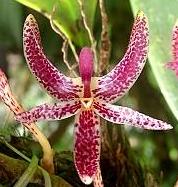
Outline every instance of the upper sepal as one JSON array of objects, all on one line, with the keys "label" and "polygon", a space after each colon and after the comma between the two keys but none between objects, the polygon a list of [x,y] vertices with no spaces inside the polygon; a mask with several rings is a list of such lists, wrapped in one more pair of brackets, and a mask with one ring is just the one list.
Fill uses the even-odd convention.
[{"label": "upper sepal", "polygon": [[82,82],[84,86],[84,93],[83,97],[86,98],[90,98],[91,96],[90,83],[91,85],[91,79],[93,72],[93,53],[91,49],[87,47],[84,47],[81,51],[79,57],[79,68],[80,74],[82,81]]},{"label": "upper sepal", "polygon": [[87,47],[86,47],[82,48],[82,49],[79,56],[79,67],[80,75],[82,79],[83,82],[87,81],[90,82],[91,80],[91,79],[93,72],[93,59],[94,61],[93,53],[91,49]]}]

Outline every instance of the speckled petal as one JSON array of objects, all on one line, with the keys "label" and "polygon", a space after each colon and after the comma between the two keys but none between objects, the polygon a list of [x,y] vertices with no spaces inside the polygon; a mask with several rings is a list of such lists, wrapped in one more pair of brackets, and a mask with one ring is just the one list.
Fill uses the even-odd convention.
[{"label": "speckled petal", "polygon": [[99,116],[98,116],[91,110],[81,110],[81,112],[80,113],[76,115],[75,127],[74,134],[75,132],[74,153],[74,160],[76,168],[78,172],[79,176],[83,183],[88,184],[90,184],[93,180],[93,179],[96,174],[98,166],[99,168],[100,152],[100,125]]},{"label": "speckled petal", "polygon": [[93,93],[95,98],[99,98],[101,100],[106,101],[111,103],[114,102],[123,96],[132,86],[135,82],[139,76],[145,64],[145,61],[147,57],[148,47],[148,38],[149,34],[148,29],[148,22],[146,16],[142,13],[144,12],[139,12],[134,23],[131,34],[129,45],[127,50],[123,58],[118,64],[111,72],[95,81],[95,89],[93,89]]},{"label": "speckled petal", "polygon": [[35,19],[32,15],[29,15],[26,20],[24,25],[23,32],[23,36],[24,52],[26,60],[31,71],[39,82],[48,92],[50,94],[54,97],[62,101],[66,101],[71,100],[75,98],[79,98],[79,94],[82,92],[80,84],[75,84],[73,79],[70,78],[64,75],[57,70],[47,58],[44,53],[43,50],[41,43],[40,35],[37,23]]},{"label": "speckled petal", "polygon": [[74,115],[78,112],[81,107],[81,105],[80,101],[72,101],[68,102],[65,102],[57,103],[53,105],[44,104],[36,107],[27,112],[24,112],[16,116],[16,120],[20,121],[22,123],[29,123],[38,121],[43,120],[58,120],[67,118]]},{"label": "speckled petal", "polygon": [[[31,124],[24,123],[23,124],[34,136],[39,142],[42,147],[43,153],[42,163],[46,170],[48,170],[48,172],[54,173],[53,156],[53,152],[49,143],[47,139],[44,135],[38,128],[35,123],[29,123]],[[22,113],[24,110],[21,106],[17,101],[13,95],[11,91],[10,86],[6,77],[2,70],[0,68],[0,97],[2,100],[9,108],[14,114],[15,115]]]},{"label": "speckled petal", "polygon": [[177,76],[178,76],[178,20],[177,20],[173,28],[172,35],[172,57],[173,57],[172,61],[167,64],[166,66],[171,69],[175,71]]},{"label": "speckled petal", "polygon": [[[6,76],[2,70],[0,68],[0,98],[8,107],[14,114],[15,115],[17,115],[23,112],[24,112],[24,110],[20,104],[18,103],[16,99],[12,93],[11,89]],[[24,126],[33,133],[36,138],[40,141],[38,137],[41,132],[40,133],[38,129],[37,129],[35,124],[34,123],[32,124],[23,123]]]},{"label": "speckled petal", "polygon": [[172,129],[172,126],[169,124],[160,120],[158,120],[143,114],[126,107],[118,106],[110,104],[98,102],[94,102],[93,107],[94,107],[94,111],[103,118],[114,123],[129,125],[140,128],[154,130],[167,130]]},{"label": "speckled petal", "polygon": [[20,108],[22,108],[17,102],[12,93],[7,79],[3,71],[0,68],[0,98],[9,108],[15,115],[21,112],[22,112],[24,111]]}]

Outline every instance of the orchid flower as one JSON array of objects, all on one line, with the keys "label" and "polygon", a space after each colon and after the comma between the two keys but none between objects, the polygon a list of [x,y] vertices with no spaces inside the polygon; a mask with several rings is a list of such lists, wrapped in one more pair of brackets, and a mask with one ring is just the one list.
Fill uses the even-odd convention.
[{"label": "orchid flower", "polygon": [[177,78],[178,76],[178,20],[177,20],[173,28],[172,35],[172,54],[173,58],[172,61],[167,64],[166,63],[166,67],[167,67],[175,71],[176,73]]},{"label": "orchid flower", "polygon": [[100,157],[100,117],[108,121],[118,124],[124,124],[145,129],[158,130],[164,130],[171,129],[172,126],[160,120],[155,119],[126,107],[118,106],[112,104],[125,95],[135,82],[139,76],[145,64],[148,48],[148,22],[146,17],[143,12],[139,12],[134,23],[128,48],[123,58],[116,66],[113,70],[104,76],[100,77],[93,77],[93,53],[91,49],[85,46],[81,51],[79,57],[79,67],[80,77],[76,78],[69,78],[56,69],[45,55],[42,46],[38,27],[36,21],[32,15],[28,16],[24,24],[23,37],[24,51],[26,60],[31,71],[42,86],[51,95],[59,101],[59,102],[52,105],[44,104],[31,109],[30,111],[19,114],[16,118],[18,121],[28,123],[35,122],[41,120],[60,120],[75,115],[74,136],[74,160],[77,171],[82,182],[86,184],[90,184],[98,173]]}]

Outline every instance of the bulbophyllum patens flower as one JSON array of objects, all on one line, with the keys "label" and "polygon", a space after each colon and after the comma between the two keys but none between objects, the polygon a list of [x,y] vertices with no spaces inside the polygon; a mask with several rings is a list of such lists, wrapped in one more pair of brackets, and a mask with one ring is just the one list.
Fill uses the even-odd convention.
[{"label": "bulbophyllum patens flower", "polygon": [[118,124],[123,124],[145,129],[158,130],[164,130],[171,129],[172,126],[160,120],[155,119],[126,107],[114,105],[112,104],[125,95],[135,82],[139,76],[145,64],[148,48],[148,38],[149,34],[148,27],[148,22],[146,17],[143,12],[139,12],[135,20],[133,27],[128,48],[123,58],[116,66],[113,70],[104,76],[100,77],[93,77],[93,54],[91,49],[85,46],[81,51],[79,57],[79,67],[80,77],[76,78],[69,78],[56,69],[45,55],[42,46],[38,26],[33,16],[29,15],[26,20],[24,26],[23,38],[25,58],[31,71],[42,86],[51,95],[59,101],[58,103],[52,105],[44,104],[31,109],[31,110],[17,115],[17,121],[28,123],[41,120],[60,120],[75,115],[74,136],[74,160],[76,168],[81,180],[86,184],[90,184],[93,180],[99,167],[100,155],[100,118],[103,118],[108,121]]}]

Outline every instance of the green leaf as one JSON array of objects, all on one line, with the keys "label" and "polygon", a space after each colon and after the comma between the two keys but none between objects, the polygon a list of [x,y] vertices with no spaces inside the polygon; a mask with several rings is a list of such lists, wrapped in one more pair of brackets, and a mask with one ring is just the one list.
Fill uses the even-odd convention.
[{"label": "green leaf", "polygon": [[20,178],[16,183],[14,186],[15,187],[26,187],[32,178],[38,166],[38,158],[34,155],[32,158],[32,159],[28,167]]},{"label": "green leaf", "polygon": [[165,68],[165,64],[172,59],[171,54],[171,43],[172,29],[178,16],[177,5],[178,5],[178,1],[163,0],[159,1],[151,0],[130,0],[134,14],[136,14],[138,10],[143,10],[147,17],[149,21],[150,35],[150,43],[149,52],[148,56],[151,67],[163,95],[176,118],[178,119],[178,80],[176,77],[174,72],[170,70]]},{"label": "green leaf", "polygon": [[[19,47],[20,45],[21,47],[21,41],[22,23],[22,11],[21,6],[17,3],[13,1],[9,0],[1,0],[0,9],[0,41],[3,41],[3,44],[5,44],[11,47],[12,45],[14,48],[14,44]],[[8,15],[7,13],[8,11]]]},{"label": "green leaf", "polygon": [[[66,181],[58,176],[52,175],[51,174],[51,178],[48,172],[46,171],[41,167],[37,165],[37,166],[41,171],[43,175],[45,184],[45,187],[51,187],[52,185],[52,184],[59,186],[60,183],[61,185],[62,186],[70,186]],[[13,146],[11,145],[2,137],[1,139],[0,137],[0,142],[2,141],[6,146],[17,154],[25,160],[31,163],[33,161],[30,159],[18,150]]]},{"label": "green leaf", "polygon": [[42,171],[45,182],[45,187],[52,187],[51,180],[48,172],[43,169],[41,169]]},{"label": "green leaf", "polygon": [[[15,0],[18,2],[39,12],[48,18],[51,16],[54,5],[56,8],[56,10],[53,15],[55,25],[66,35],[67,39],[68,38],[77,44],[81,46],[89,44],[88,39],[87,33],[84,28],[82,22],[82,20],[79,7],[77,0],[72,0],[68,1],[64,0]],[[93,24],[94,18],[97,2],[97,0],[86,0],[88,1],[83,1],[84,3],[85,11],[88,18],[89,25],[92,26]]]}]

